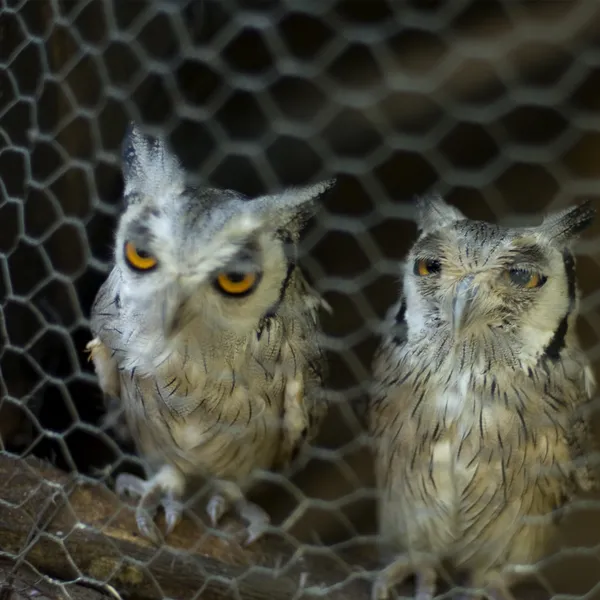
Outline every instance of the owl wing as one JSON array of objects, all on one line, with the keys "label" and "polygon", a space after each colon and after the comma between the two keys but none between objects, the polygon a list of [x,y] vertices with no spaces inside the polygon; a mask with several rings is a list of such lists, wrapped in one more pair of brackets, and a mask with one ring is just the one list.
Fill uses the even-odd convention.
[{"label": "owl wing", "polygon": [[[318,337],[318,312],[321,307],[331,310],[329,306],[298,271],[293,286],[293,293],[302,304],[298,318],[293,319],[293,331],[283,343],[285,353],[294,357],[295,365],[298,358],[302,357],[302,368],[293,370],[287,377],[284,393],[284,403],[281,445],[274,468],[283,469],[293,461],[305,445],[316,438],[328,410],[328,403],[324,390],[323,384],[326,373],[326,363]],[[284,329],[287,324],[280,324]]]},{"label": "owl wing", "polygon": [[573,467],[571,472],[574,485],[572,490],[568,490],[570,499],[579,491],[587,492],[596,491],[600,488],[600,482],[597,470],[597,446],[590,422],[593,409],[593,401],[586,397],[571,418],[568,426],[567,437]]},{"label": "owl wing", "polygon": [[397,302],[391,306],[383,322],[382,341],[374,355],[372,368],[373,378],[366,408],[366,416],[364,420],[367,428],[372,434],[376,433],[378,420],[388,397],[388,390],[396,385],[399,366],[398,361],[398,352],[405,344],[407,339],[406,328],[406,305],[402,294]]},{"label": "owl wing", "polygon": [[114,352],[119,346],[119,340],[120,336],[117,323],[120,317],[120,304],[118,291],[120,278],[118,270],[114,267],[108,278],[100,288],[97,294],[91,309],[90,327],[94,337],[86,347],[94,364],[100,387],[105,394],[116,398],[120,398],[120,380],[117,362],[114,358]]},{"label": "owl wing", "polygon": [[302,335],[309,344],[309,350],[306,356],[306,376],[305,393],[309,418],[309,423],[306,438],[310,441],[316,437],[328,409],[328,404],[324,389],[324,381],[327,374],[327,362],[322,349],[319,337],[319,310],[323,309],[331,313],[332,309],[316,290],[310,286],[304,277],[299,277],[299,284],[307,317],[307,323]]}]

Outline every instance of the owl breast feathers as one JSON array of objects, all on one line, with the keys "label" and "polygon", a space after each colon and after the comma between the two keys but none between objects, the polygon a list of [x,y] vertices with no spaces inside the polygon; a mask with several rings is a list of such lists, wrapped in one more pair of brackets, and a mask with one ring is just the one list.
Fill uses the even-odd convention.
[{"label": "owl breast feathers", "polygon": [[585,419],[596,382],[574,331],[578,305],[571,241],[593,221],[594,212],[588,203],[549,217],[538,227],[508,228],[470,220],[438,197],[429,197],[418,202],[420,235],[407,258],[401,299],[393,309],[390,323],[398,330],[385,338],[374,362],[375,384],[369,411],[380,497],[380,523],[382,536],[395,557],[381,573],[373,588],[373,598],[386,598],[390,587],[414,572],[417,576],[417,599],[431,599],[442,560],[468,575],[467,584],[499,598],[508,597],[508,589],[521,576],[535,572],[535,562],[548,551],[558,510],[579,490],[588,490],[596,485],[590,458],[593,447]]},{"label": "owl breast feathers", "polygon": [[319,345],[317,310],[325,302],[310,288],[296,263],[295,250],[301,229],[315,208],[315,200],[331,187],[333,180],[252,199],[229,190],[193,188],[187,185],[184,172],[164,139],[148,137],[132,124],[124,142],[123,161],[125,207],[116,235],[113,269],[98,294],[92,309],[91,327],[95,337],[89,346],[103,392],[120,399],[132,436],[148,465],[148,481],[123,473],[117,480],[117,491],[141,496],[136,519],[142,532],[155,539],[158,533],[151,518],[160,503],[165,509],[169,532],[179,518],[185,483],[198,477],[215,479],[216,492],[207,508],[214,525],[228,508],[233,507],[249,522],[249,542],[261,535],[269,522],[266,514],[243,498],[255,470],[284,468],[305,443],[314,438],[327,409],[321,388],[324,363]]}]

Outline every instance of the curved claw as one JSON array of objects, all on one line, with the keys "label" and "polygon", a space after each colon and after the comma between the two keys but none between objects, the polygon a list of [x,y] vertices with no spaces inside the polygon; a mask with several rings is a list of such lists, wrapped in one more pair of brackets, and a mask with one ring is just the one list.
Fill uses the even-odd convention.
[{"label": "curved claw", "polygon": [[141,502],[136,509],[136,521],[138,529],[142,536],[148,539],[158,545],[163,541],[162,536],[159,529],[154,522],[155,513],[152,514],[142,506]]},{"label": "curved claw", "polygon": [[174,498],[170,497],[163,500],[162,504],[165,514],[166,527],[165,532],[167,536],[172,532],[180,520],[183,512],[183,504]]},{"label": "curved claw", "polygon": [[216,527],[218,523],[227,510],[228,504],[226,500],[223,495],[218,494],[214,494],[210,499],[206,507],[206,510],[210,518],[212,526]]},{"label": "curved claw", "polygon": [[152,480],[146,481],[132,474],[122,473],[117,478],[115,484],[115,492],[120,496],[126,494],[139,497],[135,513],[137,526],[141,535],[157,544],[163,543],[164,539],[154,520],[159,507],[163,507],[165,513],[166,529],[165,534],[170,535],[180,519],[183,509],[182,503],[175,497],[173,493],[165,490]]},{"label": "curved claw", "polygon": [[248,535],[244,544],[246,547],[252,544],[262,537],[269,527],[269,521],[263,523],[259,523],[259,522],[249,525],[247,529]]},{"label": "curved claw", "polygon": [[264,510],[255,504],[243,500],[237,507],[240,517],[248,523],[247,532],[248,534],[245,542],[245,546],[249,546],[263,536],[268,529],[270,524],[270,517]]}]

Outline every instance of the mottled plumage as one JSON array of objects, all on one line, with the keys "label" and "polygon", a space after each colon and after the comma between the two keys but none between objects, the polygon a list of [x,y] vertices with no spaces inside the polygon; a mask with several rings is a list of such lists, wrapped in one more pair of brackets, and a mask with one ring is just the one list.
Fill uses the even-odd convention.
[{"label": "mottled plumage", "polygon": [[547,553],[556,522],[556,513],[577,491],[595,488],[595,479],[589,459],[594,447],[585,421],[595,383],[591,368],[577,341],[575,326],[578,300],[571,241],[594,220],[594,211],[588,203],[548,217],[538,227],[510,228],[470,220],[437,196],[418,201],[420,235],[408,256],[403,277],[402,298],[390,313],[390,327],[396,330],[385,338],[374,362],[375,383],[369,410],[369,424],[376,456],[376,473],[380,490],[379,515],[382,540],[393,554],[373,587],[373,598],[387,598],[389,588],[415,572],[418,600],[427,600],[433,595],[442,562],[467,575],[467,585],[504,598],[518,577],[534,572],[533,564]]},{"label": "mottled plumage", "polygon": [[141,495],[136,519],[143,534],[156,539],[158,534],[152,519],[159,505],[164,506],[169,532],[180,516],[183,494],[195,490],[197,480],[214,477],[215,493],[206,505],[214,525],[231,506],[249,523],[248,543],[261,535],[268,524],[266,512],[243,499],[253,471],[285,468],[305,444],[314,438],[327,409],[321,386],[324,364],[319,345],[317,310],[325,303],[309,286],[296,263],[295,250],[301,229],[316,207],[314,201],[334,183],[330,181],[252,199],[230,190],[189,188],[183,171],[164,139],[146,137],[133,125],[124,143],[125,208],[116,233],[114,267],[92,306],[91,328],[95,337],[89,345],[102,390],[122,402],[131,434],[148,465],[148,481],[124,473],[117,478],[116,491]]}]

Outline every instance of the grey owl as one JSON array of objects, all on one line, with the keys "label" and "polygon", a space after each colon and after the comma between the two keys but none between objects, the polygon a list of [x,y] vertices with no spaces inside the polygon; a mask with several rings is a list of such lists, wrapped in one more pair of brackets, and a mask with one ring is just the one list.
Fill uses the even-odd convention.
[{"label": "grey owl", "polygon": [[539,227],[509,228],[470,219],[435,195],[417,201],[419,236],[409,254],[404,268],[402,298],[390,311],[390,330],[374,358],[374,382],[368,415],[376,463],[381,541],[393,554],[373,585],[373,599],[388,598],[389,588],[415,573],[417,600],[431,600],[439,577],[446,565],[466,575],[468,587],[482,590],[496,598],[507,598],[518,578],[535,573],[534,563],[548,551],[558,519],[557,512],[578,491],[596,487],[590,454],[594,444],[586,422],[595,385],[593,373],[576,337],[575,324],[578,308],[574,260],[569,244],[593,221],[595,210],[587,203],[547,217]]},{"label": "grey owl", "polygon": [[120,400],[130,432],[148,467],[146,480],[125,472],[116,478],[116,492],[139,496],[136,515],[139,530],[150,539],[160,539],[154,520],[158,508],[164,508],[168,535],[181,516],[184,496],[195,482],[213,481],[213,492],[206,507],[214,526],[227,510],[233,510],[248,523],[247,544],[259,538],[269,526],[268,514],[244,497],[256,469],[284,469],[316,435],[328,408],[321,384],[325,366],[318,340],[318,309],[326,303],[307,283],[296,261],[297,240],[306,221],[315,211],[317,199],[333,185],[333,180],[252,199],[230,190],[189,187],[182,166],[164,138],[146,136],[132,123],[123,144],[124,208],[116,231],[113,269],[97,294],[91,313],[92,340],[88,346],[103,392]]}]

